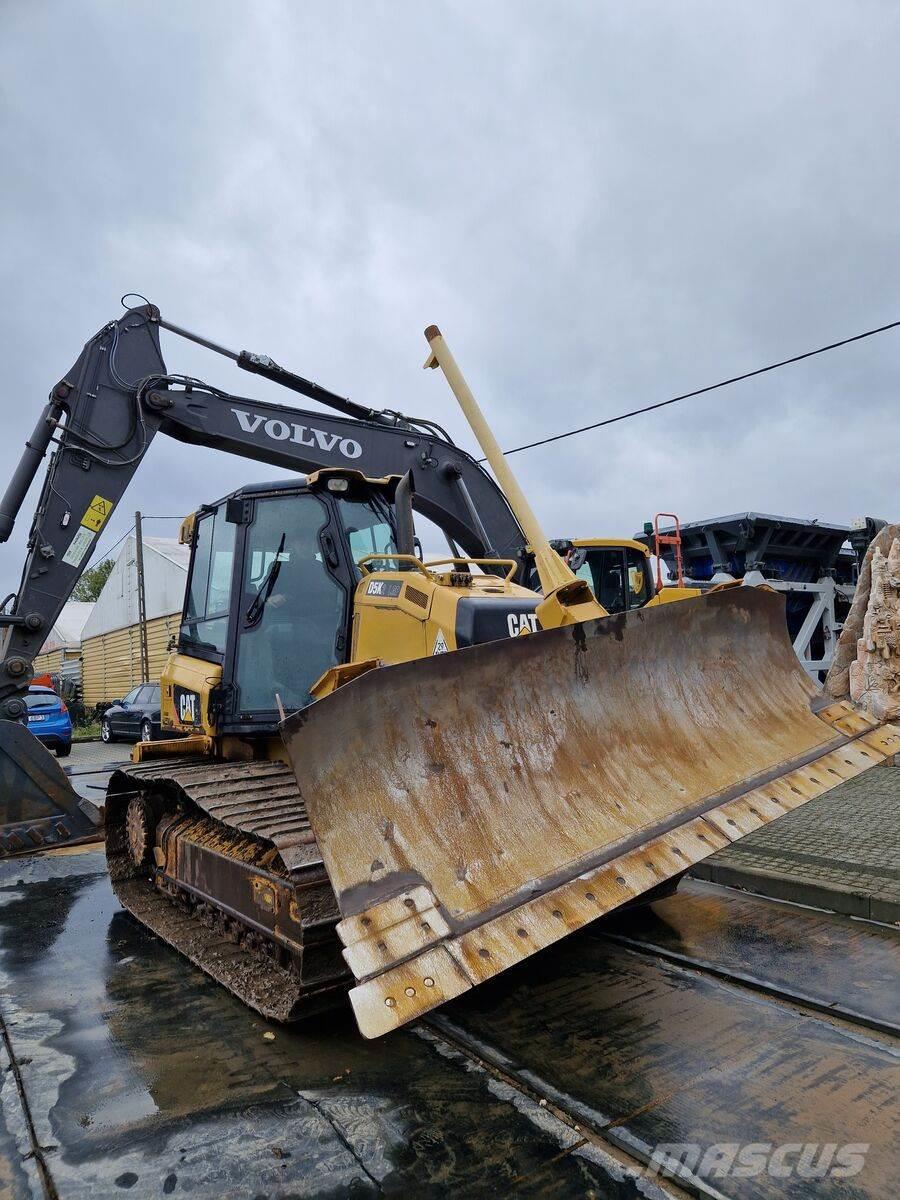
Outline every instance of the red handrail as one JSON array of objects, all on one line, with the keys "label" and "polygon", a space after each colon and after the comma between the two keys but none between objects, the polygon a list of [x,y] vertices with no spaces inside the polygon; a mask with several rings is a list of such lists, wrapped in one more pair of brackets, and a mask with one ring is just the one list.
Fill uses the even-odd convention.
[{"label": "red handrail", "polygon": [[[656,513],[653,524],[656,560],[656,586],[658,591],[662,588],[661,565],[662,558],[660,552],[660,546],[671,545],[675,547],[676,576],[679,587],[684,587],[684,579],[680,523],[676,513]],[[661,533],[659,529],[659,522],[662,517],[669,518],[674,522],[674,533]]]}]

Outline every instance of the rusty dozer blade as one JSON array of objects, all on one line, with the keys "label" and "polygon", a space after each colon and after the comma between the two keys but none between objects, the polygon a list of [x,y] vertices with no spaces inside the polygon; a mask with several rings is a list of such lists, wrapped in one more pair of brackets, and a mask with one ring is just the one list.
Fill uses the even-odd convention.
[{"label": "rusty dozer blade", "polygon": [[361,1032],[376,1037],[465,991],[598,917],[682,874],[690,865],[900,750],[900,730],[878,724],[842,703],[825,706],[798,663],[787,635],[782,597],[754,589],[734,589],[371,671],[283,722],[283,737],[343,916],[338,929],[358,985],[350,993]]},{"label": "rusty dozer blade", "polygon": [[56,760],[25,726],[13,721],[0,721],[0,857],[33,853],[56,846],[100,837],[100,833],[79,806],[79,798]]}]

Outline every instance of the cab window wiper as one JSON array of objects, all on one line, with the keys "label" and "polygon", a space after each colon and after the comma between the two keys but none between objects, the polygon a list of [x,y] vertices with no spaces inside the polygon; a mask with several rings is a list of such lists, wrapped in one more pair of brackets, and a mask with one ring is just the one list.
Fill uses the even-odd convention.
[{"label": "cab window wiper", "polygon": [[257,624],[262,617],[265,606],[271,594],[280,572],[285,539],[285,531],[281,536],[275,556],[261,584],[258,592],[248,607],[245,614],[245,626],[251,626]]}]

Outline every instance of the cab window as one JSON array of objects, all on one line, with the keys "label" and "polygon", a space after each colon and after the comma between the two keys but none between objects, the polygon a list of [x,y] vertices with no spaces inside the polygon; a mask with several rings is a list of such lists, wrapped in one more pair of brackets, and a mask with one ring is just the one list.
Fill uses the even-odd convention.
[{"label": "cab window", "polygon": [[355,565],[367,555],[380,554],[395,554],[397,550],[393,525],[389,507],[385,502],[375,499],[368,501],[341,500],[340,511],[348,539],[352,559]]},{"label": "cab window", "polygon": [[629,610],[642,607],[651,599],[650,588],[649,562],[646,556],[638,550],[631,548],[626,548],[626,561],[627,583],[626,592]]},{"label": "cab window", "polygon": [[256,500],[254,515],[246,533],[235,674],[240,714],[267,714],[277,711],[279,701],[288,712],[306,706],[311,700],[310,688],[323,672],[339,661],[338,638],[345,628],[346,594],[325,563],[319,535],[327,523],[327,510],[315,495],[292,495]]},{"label": "cab window", "polygon": [[184,619],[181,628],[181,641],[187,652],[206,653],[220,661],[225,649],[234,553],[235,525],[225,521],[225,505],[211,513],[202,515],[196,522],[194,550],[190,581],[186,597]]},{"label": "cab window", "polygon": [[596,599],[608,613],[620,612],[625,608],[624,589],[624,557],[622,549],[618,547],[589,547],[585,561],[575,574],[590,583]]}]

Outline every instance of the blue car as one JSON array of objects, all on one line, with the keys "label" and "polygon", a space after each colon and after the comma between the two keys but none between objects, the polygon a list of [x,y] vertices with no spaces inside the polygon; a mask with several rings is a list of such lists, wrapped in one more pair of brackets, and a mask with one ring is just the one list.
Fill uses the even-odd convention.
[{"label": "blue car", "polygon": [[59,695],[50,688],[42,685],[31,685],[26,697],[28,729],[46,746],[55,751],[56,755],[61,758],[69,755],[71,751],[72,735],[72,722],[66,705]]}]

